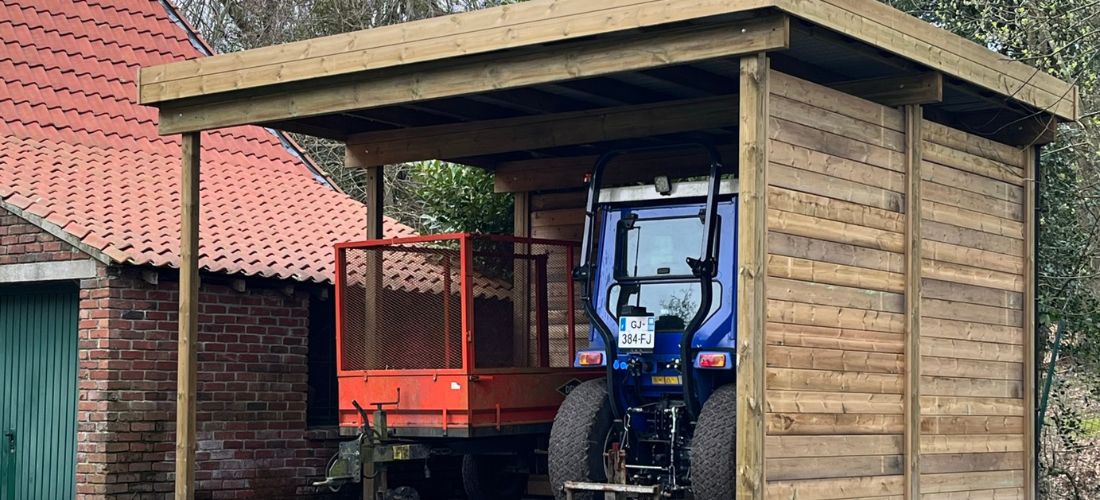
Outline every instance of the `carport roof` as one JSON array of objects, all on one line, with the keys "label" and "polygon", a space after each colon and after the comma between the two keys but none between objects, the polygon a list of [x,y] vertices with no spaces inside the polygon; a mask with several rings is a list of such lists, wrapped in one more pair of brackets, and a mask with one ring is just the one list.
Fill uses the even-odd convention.
[{"label": "carport roof", "polygon": [[[471,56],[654,31],[677,26],[704,26],[779,12],[797,21],[791,41],[792,45],[816,27],[938,73],[956,82],[1070,121],[1080,116],[1080,104],[1075,86],[873,0],[602,0],[534,0],[524,3],[280,45],[142,69],[140,76],[140,103],[171,108],[171,112],[188,114],[184,105],[231,98],[246,99],[257,94],[291,91],[295,84],[344,77],[370,78],[391,70],[444,61],[458,61]],[[202,119],[189,122],[167,113],[162,118],[162,131],[177,132],[201,128]],[[523,75],[504,75],[498,79],[503,87]],[[787,47],[803,50],[802,56],[811,56],[817,47]],[[302,106],[286,114],[290,118],[310,111]],[[830,47],[830,51],[856,52],[856,47]]]},{"label": "carport roof", "polygon": [[350,165],[362,167],[433,158],[493,169],[524,162],[588,157],[608,150],[688,142],[731,144],[736,140],[735,107],[740,57],[765,51],[776,70],[867,98],[875,91],[926,88],[931,96],[918,102],[932,120],[1013,145],[1048,142],[1055,120],[1076,120],[1081,112],[1076,86],[872,0],[533,0],[518,4],[140,69],[139,102],[159,108],[159,133],[170,134],[253,124],[347,141]]}]

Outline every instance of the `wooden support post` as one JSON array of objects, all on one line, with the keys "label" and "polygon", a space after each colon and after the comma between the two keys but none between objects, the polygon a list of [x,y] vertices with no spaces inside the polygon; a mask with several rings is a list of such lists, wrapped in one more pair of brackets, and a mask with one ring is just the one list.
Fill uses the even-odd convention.
[{"label": "wooden support post", "polygon": [[1038,499],[1037,492],[1036,461],[1037,457],[1037,436],[1036,381],[1036,286],[1036,262],[1035,247],[1037,231],[1037,218],[1036,209],[1038,185],[1038,167],[1037,147],[1023,147],[1025,170],[1024,208],[1025,230],[1024,250],[1025,260],[1024,279],[1025,283],[1024,318],[1024,392],[1024,475],[1025,479],[1024,498],[1030,500]]},{"label": "wooden support post", "polygon": [[384,237],[383,222],[384,200],[384,167],[380,166],[367,168],[366,177],[366,184],[365,188],[368,196],[367,223],[367,239],[380,239]]},{"label": "wooden support post", "polygon": [[533,303],[531,309],[534,317],[536,346],[536,362],[538,367],[545,368],[550,367],[550,353],[548,323],[548,299],[547,295],[548,275],[548,255],[543,255],[537,258],[530,259],[533,269]]},{"label": "wooden support post", "polygon": [[[363,268],[357,272],[363,272],[364,294],[364,318],[363,331],[365,336],[363,344],[366,367],[376,367],[377,352],[375,335],[380,312],[378,292],[382,290],[382,253],[368,250],[364,255]],[[365,169],[364,189],[367,199],[365,235],[367,239],[381,239],[384,235],[383,213],[384,209],[384,166],[376,166]],[[345,145],[345,167],[363,167],[362,156],[366,147]]]},{"label": "wooden support post", "polygon": [[198,323],[199,267],[200,159],[200,132],[185,133],[182,138],[182,160],[180,194],[181,202],[181,222],[178,333],[175,491],[175,500],[191,500],[195,497],[194,467],[196,444],[196,417],[197,351],[196,346]]},{"label": "wooden support post", "polygon": [[[532,332],[530,326],[530,314],[534,313],[531,307],[529,280],[530,261],[526,259],[513,259],[514,270],[513,277],[513,359],[517,366],[528,366],[528,360],[532,358],[529,350]],[[530,195],[526,192],[514,193],[514,236],[521,237],[530,237],[530,214],[529,205]],[[524,244],[516,244],[515,253],[530,254],[530,245]]]},{"label": "wooden support post", "polygon": [[[377,325],[380,318],[379,294],[383,286],[383,253],[370,251],[365,254],[364,270],[365,296],[364,329],[367,336],[363,345],[366,350],[365,357],[368,361],[368,366],[372,368],[377,367],[376,363],[378,348],[376,343]],[[380,239],[384,237],[383,222],[384,198],[384,166],[366,168],[365,190],[367,194],[366,235],[368,239]]]},{"label": "wooden support post", "polygon": [[737,291],[737,321],[738,343],[737,386],[738,390],[737,415],[737,459],[736,486],[737,498],[744,500],[763,500],[765,492],[764,414],[765,326],[766,306],[765,275],[767,218],[767,189],[769,93],[768,79],[769,69],[766,53],[742,57],[740,65],[740,149],[739,153],[740,177],[738,241],[739,269]]},{"label": "wooden support post", "polygon": [[905,468],[905,499],[916,500],[920,498],[920,424],[920,362],[921,358],[920,345],[922,265],[921,246],[921,209],[922,109],[919,104],[905,106],[906,162],[907,189],[906,194],[906,242],[905,307],[906,313],[905,374],[905,444],[904,448]]}]

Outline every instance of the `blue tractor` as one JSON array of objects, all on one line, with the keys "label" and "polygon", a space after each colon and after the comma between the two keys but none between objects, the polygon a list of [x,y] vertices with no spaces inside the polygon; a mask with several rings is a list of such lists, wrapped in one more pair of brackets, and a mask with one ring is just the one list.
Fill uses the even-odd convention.
[{"label": "blue tractor", "polygon": [[559,499],[601,498],[610,491],[621,497],[658,498],[733,499],[735,488],[735,427],[736,419],[735,346],[737,195],[735,168],[727,172],[715,148],[706,145],[691,145],[705,149],[709,157],[707,175],[679,180],[658,176],[652,184],[602,189],[605,170],[622,152],[605,153],[595,164],[589,185],[580,265],[574,270],[574,279],[581,283],[582,299],[592,326],[589,347],[576,354],[575,366],[604,367],[607,376],[582,383],[571,391],[557,413],[549,440],[549,470],[551,485]]}]

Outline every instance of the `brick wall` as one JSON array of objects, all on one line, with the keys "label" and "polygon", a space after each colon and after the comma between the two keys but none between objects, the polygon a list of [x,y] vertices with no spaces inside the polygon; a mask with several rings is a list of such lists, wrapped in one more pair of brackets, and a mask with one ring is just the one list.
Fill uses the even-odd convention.
[{"label": "brick wall", "polygon": [[[314,492],[308,482],[322,477],[325,464],[337,441],[317,439],[324,434],[306,429],[308,295],[301,290],[288,297],[281,289],[252,287],[241,293],[224,284],[204,283],[200,292],[199,336],[198,441],[196,476],[199,498],[281,498]],[[175,421],[177,282],[145,283],[136,269],[113,269],[95,285],[82,290],[80,374],[81,387],[78,446],[79,491],[92,498],[160,498],[172,489]]]},{"label": "brick wall", "polygon": [[88,259],[88,255],[74,248],[58,238],[27,222],[23,219],[0,207],[0,265],[18,263],[77,260]]},{"label": "brick wall", "polygon": [[[314,492],[308,483],[319,478],[337,443],[333,434],[306,429],[308,322],[308,290],[299,285],[290,297],[283,292],[283,282],[251,281],[245,292],[237,292],[220,276],[204,275],[200,295],[197,482],[197,498],[285,498]],[[159,285],[143,281],[139,267],[99,265],[96,278],[81,281],[79,289],[78,357],[77,494],[81,499],[119,499],[170,498],[173,489],[178,287],[172,272],[162,272]],[[90,258],[83,253],[20,218],[0,209],[0,264]]]}]

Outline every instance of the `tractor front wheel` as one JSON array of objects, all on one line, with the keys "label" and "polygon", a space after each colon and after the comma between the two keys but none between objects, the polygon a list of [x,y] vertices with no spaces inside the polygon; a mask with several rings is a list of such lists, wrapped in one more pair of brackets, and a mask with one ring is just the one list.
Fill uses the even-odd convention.
[{"label": "tractor front wheel", "polygon": [[727,500],[735,497],[736,463],[736,428],[737,394],[735,384],[727,384],[714,391],[706,401],[697,420],[692,444],[691,461],[692,490],[695,500]]},{"label": "tractor front wheel", "polygon": [[[556,498],[561,500],[565,499],[564,486],[566,481],[592,482],[606,482],[605,456],[613,421],[605,380],[595,379],[580,384],[569,393],[557,413],[551,429],[548,453],[549,478]],[[573,497],[578,500],[588,500],[596,497],[590,492],[580,492]]]}]

